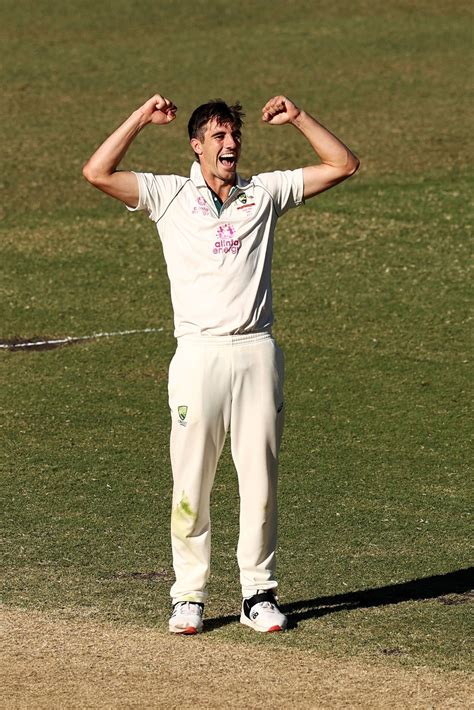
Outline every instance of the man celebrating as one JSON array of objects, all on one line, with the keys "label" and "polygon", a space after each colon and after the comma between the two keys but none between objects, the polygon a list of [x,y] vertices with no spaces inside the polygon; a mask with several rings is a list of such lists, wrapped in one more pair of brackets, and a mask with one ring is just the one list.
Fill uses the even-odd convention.
[{"label": "man celebrating", "polygon": [[300,169],[259,174],[246,181],[236,172],[241,150],[242,106],[229,106],[219,99],[196,108],[188,123],[189,141],[196,158],[189,177],[117,171],[118,165],[137,134],[148,124],[165,126],[176,118],[177,109],[173,102],[157,93],[138,109],[100,146],[84,167],[83,174],[90,183],[125,204],[129,210],[146,210],[159,231],[170,281],[177,348],[169,369],[169,403],[172,420],[170,450],[174,484],[171,529],[173,560],[176,579],[171,590],[173,609],[168,628],[172,633],[191,634],[201,631],[210,560],[210,526],[209,503],[215,472],[227,431],[231,429],[231,449],[238,476],[240,499],[240,533],[237,551],[243,600],[240,621],[258,632],[283,631],[288,621],[277,604],[275,570],[277,508],[276,499],[278,457],[283,425],[283,355],[271,335],[272,318],[271,263],[276,220],[289,209],[351,176],[358,169],[359,161],[340,140],[285,96],[272,97],[262,109],[262,120],[272,126],[291,124],[305,136],[320,162]]}]

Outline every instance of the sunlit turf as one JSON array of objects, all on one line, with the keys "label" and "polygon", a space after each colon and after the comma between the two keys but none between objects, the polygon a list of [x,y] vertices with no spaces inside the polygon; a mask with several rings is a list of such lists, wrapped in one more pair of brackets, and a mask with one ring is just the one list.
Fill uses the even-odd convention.
[{"label": "sunlit turf", "polygon": [[[3,599],[8,603],[165,628],[172,575],[168,527],[171,486],[168,452],[167,368],[174,346],[166,271],[152,223],[91,190],[80,177],[80,167],[95,146],[131,109],[156,89],[166,90],[186,112],[208,96],[240,97],[248,111],[243,171],[295,166],[312,160],[302,138],[290,130],[258,126],[258,109],[273,92],[286,90],[324,120],[360,154],[363,169],[354,179],[287,215],[279,224],[274,261],[275,334],[285,350],[287,423],[281,457],[279,571],[281,596],[297,626],[284,636],[256,638],[233,622],[240,602],[235,554],[238,516],[237,485],[228,449],[221,460],[213,496],[213,572],[208,613],[213,638],[319,648],[322,652],[454,668],[467,667],[464,640],[468,602],[466,576],[457,572],[468,567],[469,363],[469,191],[470,187],[466,76],[457,70],[467,51],[467,15],[461,3],[385,4],[338,2],[309,18],[305,2],[272,2],[272,11],[244,2],[235,7],[217,2],[217,14],[202,3],[143,3],[144,14],[131,13],[126,3],[84,3],[84,12],[47,2],[6,5],[9,108],[0,115],[6,139],[2,239],[2,338],[77,335],[134,328],[163,327],[161,333],[121,337],[41,352],[2,352],[6,569]],[[189,168],[184,116],[166,134],[144,132],[127,161],[138,168],[180,172]],[[216,33],[233,43],[233,61],[222,71],[207,40]],[[162,33],[181,31],[164,55],[153,25]],[[261,31],[270,21],[276,49],[261,49]],[[379,589],[356,605],[345,594]],[[54,32],[54,42],[43,34],[46,25]],[[106,17],[108,32],[99,29]]]}]

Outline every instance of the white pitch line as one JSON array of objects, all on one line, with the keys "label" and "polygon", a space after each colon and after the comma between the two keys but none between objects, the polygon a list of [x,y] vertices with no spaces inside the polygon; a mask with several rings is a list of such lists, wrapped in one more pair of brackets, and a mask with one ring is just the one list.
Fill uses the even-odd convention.
[{"label": "white pitch line", "polygon": [[0,348],[12,350],[22,348],[47,346],[48,345],[58,345],[101,338],[107,338],[126,335],[159,332],[163,332],[163,327],[158,328],[151,328],[127,330],[114,332],[107,332],[95,333],[91,335],[81,336],[68,336],[64,338],[56,339],[52,339],[22,342],[18,343],[0,343]]}]

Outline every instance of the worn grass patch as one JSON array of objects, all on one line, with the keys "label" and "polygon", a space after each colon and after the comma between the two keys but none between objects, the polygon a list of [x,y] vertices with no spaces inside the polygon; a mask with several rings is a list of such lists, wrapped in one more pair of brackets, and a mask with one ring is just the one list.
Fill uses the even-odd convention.
[{"label": "worn grass patch", "polygon": [[223,703],[230,708],[287,708],[289,697],[294,706],[300,708],[326,707],[379,708],[384,706],[422,708],[432,707],[455,708],[468,706],[470,699],[470,678],[467,674],[437,672],[424,668],[409,670],[391,667],[389,657],[383,665],[363,664],[357,661],[334,662],[315,651],[305,652],[289,649],[254,648],[250,657],[245,644],[214,643],[211,634],[190,639],[172,638],[159,631],[92,623],[86,620],[7,609],[3,609],[1,618],[8,632],[6,647],[8,657],[3,664],[3,700],[12,707],[66,707],[214,708],[222,708]]}]

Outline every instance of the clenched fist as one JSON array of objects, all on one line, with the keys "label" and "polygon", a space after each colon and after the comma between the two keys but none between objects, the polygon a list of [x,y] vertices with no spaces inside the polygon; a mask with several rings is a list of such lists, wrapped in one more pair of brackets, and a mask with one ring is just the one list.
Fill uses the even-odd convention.
[{"label": "clenched fist", "polygon": [[171,100],[159,94],[156,94],[151,98],[139,109],[147,122],[159,125],[164,125],[169,123],[175,119],[177,108]]},{"label": "clenched fist", "polygon": [[287,123],[291,123],[300,115],[301,111],[291,100],[284,96],[276,96],[269,100],[262,109],[262,120],[271,125],[282,125]]}]

